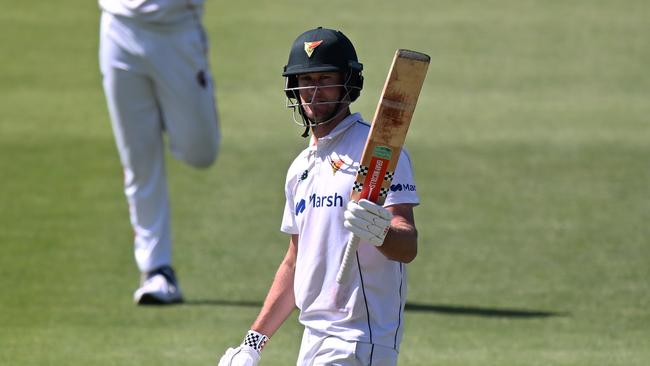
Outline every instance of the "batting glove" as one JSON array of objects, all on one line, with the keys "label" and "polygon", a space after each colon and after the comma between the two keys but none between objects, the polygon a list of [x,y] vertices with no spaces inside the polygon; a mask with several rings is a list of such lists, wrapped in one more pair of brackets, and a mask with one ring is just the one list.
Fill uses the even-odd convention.
[{"label": "batting glove", "polygon": [[378,247],[382,245],[390,227],[392,215],[387,209],[368,200],[363,199],[358,202],[353,201],[349,201],[344,212],[344,227],[361,239],[366,241]]},{"label": "batting glove", "polygon": [[261,357],[261,351],[265,344],[269,338],[267,336],[250,329],[241,345],[235,348],[228,348],[225,353],[221,358],[217,366],[257,366]]}]

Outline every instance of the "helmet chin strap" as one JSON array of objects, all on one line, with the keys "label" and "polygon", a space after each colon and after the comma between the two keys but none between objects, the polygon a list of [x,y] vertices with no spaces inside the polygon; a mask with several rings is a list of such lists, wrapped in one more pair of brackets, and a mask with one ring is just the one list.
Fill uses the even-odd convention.
[{"label": "helmet chin strap", "polygon": [[306,125],[308,126],[305,126],[305,130],[304,131],[301,135],[301,137],[306,138],[309,136],[310,126]]}]

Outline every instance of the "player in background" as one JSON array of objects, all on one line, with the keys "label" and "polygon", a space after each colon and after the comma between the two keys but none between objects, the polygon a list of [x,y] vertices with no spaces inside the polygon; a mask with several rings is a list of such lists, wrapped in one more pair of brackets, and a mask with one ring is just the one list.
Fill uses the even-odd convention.
[{"label": "player in background", "polygon": [[130,220],[135,233],[134,246],[136,263],[142,275],[140,285],[133,295],[136,304],[168,304],[182,301],[182,294],[172,267],[171,250],[170,213],[164,157],[165,150],[163,136],[166,132],[172,156],[194,167],[205,168],[215,162],[220,142],[220,133],[213,81],[208,62],[208,43],[202,23],[203,0],[99,0],[101,14],[99,59],[104,89],[116,144],[124,171],[124,190],[129,206]]},{"label": "player in background", "polygon": [[[290,235],[288,249],[279,267],[260,312],[240,346],[228,349],[220,360],[219,365],[255,365],[259,362],[262,348],[297,306],[299,310],[299,320],[305,328],[296,365],[396,365],[404,326],[403,313],[406,298],[407,274],[405,263],[411,262],[417,255],[417,233],[414,222],[413,207],[419,203],[408,153],[403,149],[393,180],[395,186],[409,187],[390,191],[383,207],[366,200],[356,202],[348,200],[370,127],[358,113],[351,113],[349,106],[359,95],[363,85],[362,69],[352,43],[342,32],[317,27],[302,34],[293,43],[284,72],[289,107],[294,109],[294,117],[312,134],[309,143],[289,167],[285,184],[286,203],[280,230]],[[362,238],[358,253],[358,260],[348,283],[338,286],[336,277],[346,245],[352,233]]]}]

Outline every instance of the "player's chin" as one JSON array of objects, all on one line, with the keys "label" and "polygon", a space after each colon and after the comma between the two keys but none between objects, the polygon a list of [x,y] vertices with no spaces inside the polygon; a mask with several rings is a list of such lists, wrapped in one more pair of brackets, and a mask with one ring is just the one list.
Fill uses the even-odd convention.
[{"label": "player's chin", "polygon": [[328,106],[318,106],[307,110],[307,115],[309,119],[313,122],[318,123],[324,122],[331,118],[335,111],[335,109]]},{"label": "player's chin", "polygon": [[327,118],[328,115],[324,113],[315,113],[308,111],[306,114],[307,118],[313,123],[316,124],[324,122]]}]

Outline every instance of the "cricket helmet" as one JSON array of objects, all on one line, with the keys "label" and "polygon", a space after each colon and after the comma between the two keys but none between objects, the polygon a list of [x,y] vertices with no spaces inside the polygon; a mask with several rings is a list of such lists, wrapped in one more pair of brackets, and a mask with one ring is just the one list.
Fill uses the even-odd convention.
[{"label": "cricket helmet", "polygon": [[283,76],[287,78],[285,92],[288,98],[296,97],[292,89],[297,87],[297,75],[306,73],[319,72],[340,72],[344,74],[344,85],[351,102],[357,100],[363,85],[362,64],[358,62],[357,54],[351,42],[341,31],[319,27],[307,31],[298,36],[292,46],[287,65],[284,66]]}]

